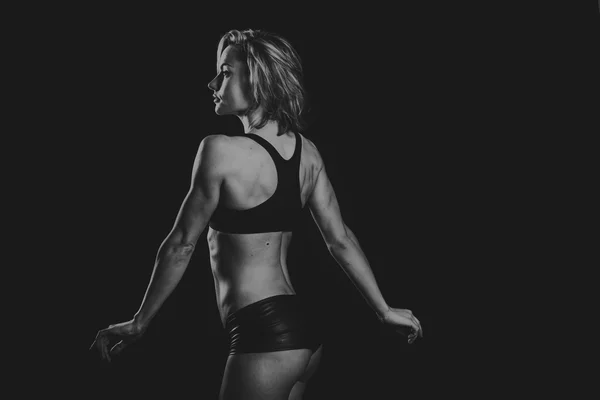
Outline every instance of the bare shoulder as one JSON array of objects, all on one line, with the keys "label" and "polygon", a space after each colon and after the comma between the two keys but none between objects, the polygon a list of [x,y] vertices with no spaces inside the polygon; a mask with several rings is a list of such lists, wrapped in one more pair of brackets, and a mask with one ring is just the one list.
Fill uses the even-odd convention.
[{"label": "bare shoulder", "polygon": [[231,153],[235,147],[230,137],[222,134],[212,134],[203,138],[200,142],[195,161],[195,167],[216,172],[225,172],[227,166],[231,164],[230,159],[236,155]]},{"label": "bare shoulder", "polygon": [[323,167],[324,163],[321,155],[316,145],[309,139],[302,135],[303,141],[303,155],[305,156],[308,163],[313,169],[317,174]]},{"label": "bare shoulder", "polygon": [[199,149],[199,153],[201,152],[207,155],[219,155],[219,153],[224,151],[226,152],[228,147],[231,146],[231,138],[225,135],[221,134],[212,134],[203,138],[200,144]]}]

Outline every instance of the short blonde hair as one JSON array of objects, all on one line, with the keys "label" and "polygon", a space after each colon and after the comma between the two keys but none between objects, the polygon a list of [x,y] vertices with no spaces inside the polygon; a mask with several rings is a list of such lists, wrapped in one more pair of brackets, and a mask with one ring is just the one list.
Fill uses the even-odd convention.
[{"label": "short blonde hair", "polygon": [[252,123],[251,128],[261,128],[270,120],[278,121],[280,135],[290,130],[297,131],[304,129],[304,122],[301,115],[305,105],[305,91],[303,85],[303,72],[300,58],[297,52],[287,40],[280,36],[266,31],[249,29],[244,31],[232,30],[223,35],[219,42],[217,52],[217,58],[219,58],[224,49],[231,44],[241,51],[248,68],[252,98],[248,113],[255,111],[259,106],[263,107],[265,112],[260,120]]}]

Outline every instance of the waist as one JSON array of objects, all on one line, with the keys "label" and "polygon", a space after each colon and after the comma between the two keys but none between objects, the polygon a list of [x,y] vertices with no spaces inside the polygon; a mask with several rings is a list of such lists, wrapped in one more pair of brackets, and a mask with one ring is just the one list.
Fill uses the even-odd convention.
[{"label": "waist", "polygon": [[248,306],[276,296],[293,296],[296,294],[294,288],[284,279],[276,281],[264,282],[259,285],[248,285],[247,283],[242,285],[228,285],[223,282],[216,282],[218,306],[223,324],[225,326],[227,318]]}]

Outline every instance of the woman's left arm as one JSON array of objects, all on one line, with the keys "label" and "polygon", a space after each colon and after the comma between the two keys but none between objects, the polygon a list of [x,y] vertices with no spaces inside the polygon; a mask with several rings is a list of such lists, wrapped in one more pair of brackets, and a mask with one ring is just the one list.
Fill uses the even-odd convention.
[{"label": "woman's left arm", "polygon": [[151,278],[141,305],[134,318],[135,322],[141,329],[145,329],[158,310],[177,285],[186,270],[200,235],[204,230],[218,203],[221,183],[223,179],[222,157],[218,136],[207,136],[201,143],[194,164],[190,189],[181,207],[172,230],[159,248]]},{"label": "woman's left arm", "polygon": [[[106,329],[99,331],[94,343],[100,351],[102,357],[110,362],[110,355],[118,353],[125,346],[139,337],[147,327],[149,323],[178,284],[186,270],[195,248],[196,242],[208,223],[219,201],[220,188],[225,172],[225,160],[221,136],[211,135],[203,139],[200,145],[194,163],[190,188],[181,206],[173,228],[159,248],[150,281],[139,309],[132,320],[127,322],[110,326]],[[108,349],[111,339],[122,339],[109,351]]]}]

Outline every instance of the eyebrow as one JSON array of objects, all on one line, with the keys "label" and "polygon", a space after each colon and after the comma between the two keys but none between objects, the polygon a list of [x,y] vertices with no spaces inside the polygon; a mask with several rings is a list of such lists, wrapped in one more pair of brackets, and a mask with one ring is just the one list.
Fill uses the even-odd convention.
[{"label": "eyebrow", "polygon": [[233,68],[232,65],[231,65],[227,63],[223,63],[223,65],[222,63],[219,69],[221,69],[225,66],[229,66],[229,67]]}]

